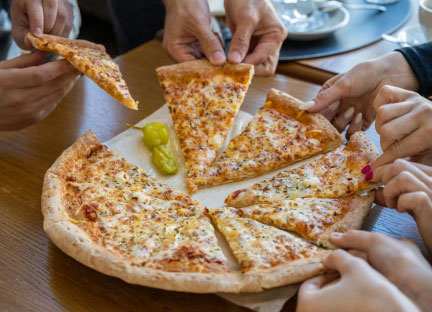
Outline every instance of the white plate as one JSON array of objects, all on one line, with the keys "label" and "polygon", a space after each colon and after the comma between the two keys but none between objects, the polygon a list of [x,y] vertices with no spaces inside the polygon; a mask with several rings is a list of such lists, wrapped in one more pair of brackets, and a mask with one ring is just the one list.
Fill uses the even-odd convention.
[{"label": "white plate", "polygon": [[[300,31],[294,28],[290,22],[290,18],[293,18],[283,12],[290,12],[294,10],[296,6],[296,2],[288,2],[280,3],[274,3],[277,11],[288,32],[288,39],[294,40],[305,41],[315,40],[327,37],[336,31],[347,25],[350,19],[350,13],[343,7],[340,8],[329,14],[317,12],[317,14],[322,14],[327,16],[327,19],[323,19],[321,23],[317,24],[314,28],[308,27],[310,30]],[[307,19],[304,21],[308,21]]]},{"label": "white plate", "polygon": [[[401,41],[406,41],[410,42],[414,45],[422,44],[428,42],[423,32],[419,23],[415,23],[415,24],[405,27],[398,32],[395,36],[395,37]],[[408,46],[410,45],[404,44],[401,46]]]}]

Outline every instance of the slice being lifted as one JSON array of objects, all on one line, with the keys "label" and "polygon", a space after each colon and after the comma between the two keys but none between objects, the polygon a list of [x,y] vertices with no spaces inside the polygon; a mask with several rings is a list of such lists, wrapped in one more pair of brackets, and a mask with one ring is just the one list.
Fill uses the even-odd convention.
[{"label": "slice being lifted", "polygon": [[244,180],[285,166],[306,158],[335,149],[343,143],[343,139],[331,123],[320,114],[304,112],[298,108],[303,102],[272,88],[268,96],[266,102],[241,134],[233,138],[219,160],[211,167],[206,169],[202,175],[195,178],[194,183],[200,188],[212,186],[238,180]]},{"label": "slice being lifted", "polygon": [[26,35],[34,47],[39,50],[51,52],[61,56],[67,60],[81,72],[90,78],[109,94],[122,104],[131,109],[138,109],[138,102],[135,102],[131,96],[117,64],[111,58],[106,52],[104,46],[83,40],[71,40],[66,38],[49,35],[43,35],[40,37],[36,37],[29,33]]},{"label": "slice being lifted", "polygon": [[214,222],[225,237],[234,255],[239,262],[247,280],[249,285],[257,284],[264,288],[269,288],[277,286],[299,282],[323,272],[324,270],[321,260],[327,251],[316,246],[297,236],[270,226],[263,224],[251,219],[245,218],[239,216],[240,211],[234,208],[224,207],[226,208],[208,209],[208,213]]},{"label": "slice being lifted", "polygon": [[376,158],[379,154],[378,150],[363,132],[356,132],[345,147],[340,147],[334,151],[327,154],[312,162],[291,170],[286,170],[281,172],[273,177],[264,180],[246,189],[237,190],[229,195],[226,199],[227,204],[234,207],[242,207],[288,199],[311,197],[322,198],[336,198],[348,196],[355,194],[361,194],[377,188],[377,184],[366,181],[364,176],[361,172],[362,168]]},{"label": "slice being lifted", "polygon": [[180,142],[188,172],[187,184],[191,193],[197,190],[195,182],[202,174],[205,168],[209,167],[215,160],[227,136],[245,95],[253,75],[253,66],[245,64],[226,64],[222,66],[213,66],[207,61],[199,60],[157,68],[157,74],[174,123],[174,127]]},{"label": "slice being lifted", "polygon": [[130,283],[171,290],[198,292],[228,291],[237,292],[241,290],[242,284],[238,276],[232,272],[226,259],[219,246],[211,221],[204,213],[203,207],[191,198],[160,183],[101,144],[92,133],[88,132],[71,147],[65,151],[48,171],[45,177],[42,199],[42,210],[44,217],[44,229],[55,244],[66,253],[82,263],[103,273],[121,278]]},{"label": "slice being lifted", "polygon": [[369,213],[374,197],[374,193],[364,196],[356,196],[337,199],[331,199],[309,198],[280,201],[266,204],[262,204],[243,208],[237,208],[242,216],[253,219],[265,224],[275,226],[280,229],[292,231],[300,235],[309,241],[322,246],[330,248],[336,248],[336,246],[330,242],[330,234],[334,232],[345,232],[352,229],[360,229],[364,219]]}]

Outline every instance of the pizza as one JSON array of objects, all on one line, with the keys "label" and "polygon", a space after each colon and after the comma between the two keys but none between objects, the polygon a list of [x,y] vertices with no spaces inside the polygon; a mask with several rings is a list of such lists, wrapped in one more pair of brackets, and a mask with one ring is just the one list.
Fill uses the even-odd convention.
[{"label": "pizza", "polygon": [[127,86],[123,78],[118,66],[106,52],[104,46],[83,40],[73,40],[61,37],[50,35],[43,35],[39,37],[35,37],[31,33],[27,33],[27,37],[36,49],[49,52],[54,53],[64,58],[68,61],[81,72],[87,76],[118,101],[122,104],[131,109],[138,110],[138,103],[131,96]]},{"label": "pizza", "polygon": [[360,173],[362,168],[376,158],[379,154],[378,150],[363,132],[357,132],[352,135],[348,144],[324,155],[317,160],[294,169],[283,171],[276,175],[253,185],[249,188],[238,190],[228,195],[226,202],[229,206],[238,207],[242,207],[262,203],[266,203],[288,199],[311,197],[322,198],[335,198],[344,197],[367,192],[377,188],[378,184],[365,180],[364,174]]},{"label": "pizza", "polygon": [[301,238],[289,233],[242,216],[239,210],[234,208],[225,207],[223,208],[207,209],[208,213],[226,239],[235,257],[238,261],[245,276],[249,283],[254,283],[269,288],[278,286],[282,284],[290,284],[302,281],[323,272],[324,268],[321,262],[322,258],[329,252],[324,249],[318,247]]},{"label": "pizza", "polygon": [[343,143],[343,139],[336,129],[332,126],[330,122],[321,115],[316,113],[310,113],[300,110],[301,101],[273,88],[268,95],[264,105],[241,133],[232,139],[227,148],[215,164],[210,167],[205,168],[202,174],[193,179],[193,183],[199,188],[212,186],[234,181],[247,179],[288,165],[306,158],[335,149]]},{"label": "pizza", "polygon": [[203,173],[205,169],[213,164],[228,134],[232,124],[242,103],[253,75],[254,69],[252,65],[227,63],[221,66],[215,66],[204,60],[199,60],[168,66],[160,67],[156,69],[159,80],[174,123],[174,128],[177,134],[183,154],[188,174],[186,182],[191,194],[197,190],[195,182]]},{"label": "pizza", "polygon": [[44,183],[42,199],[42,210],[44,217],[44,229],[55,244],[66,253],[82,263],[103,273],[121,278],[127,282],[166,289],[199,292],[227,291],[238,292],[243,286],[238,276],[233,273],[217,241],[213,227],[203,208],[199,203],[189,197],[162,184],[100,143],[92,133],[88,132],[62,154],[46,174]]},{"label": "pizza", "polygon": [[354,229],[360,229],[363,221],[369,213],[372,204],[374,199],[374,192],[363,196],[358,195],[349,197],[333,199],[323,198],[300,198],[289,200],[276,201],[271,203],[257,205],[241,208],[237,208],[240,216],[252,219],[268,225],[274,226],[280,229],[294,232],[311,242],[329,248],[337,248],[334,244],[330,242],[330,234],[334,232],[338,232],[342,233]]}]

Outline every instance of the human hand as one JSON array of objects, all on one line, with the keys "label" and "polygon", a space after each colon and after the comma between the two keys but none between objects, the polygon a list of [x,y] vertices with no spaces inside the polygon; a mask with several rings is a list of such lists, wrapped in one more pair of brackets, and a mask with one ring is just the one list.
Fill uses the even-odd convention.
[{"label": "human hand", "polygon": [[386,85],[392,85],[409,90],[417,91],[419,87],[414,73],[402,54],[398,52],[394,52],[374,60],[358,64],[346,73],[340,74],[327,81],[319,91],[314,100],[306,103],[304,108],[311,112],[319,112],[332,122],[337,129],[341,132],[349,126],[346,134],[348,139],[355,131],[366,130],[371,125],[375,118],[375,111],[373,104],[375,98],[382,86]]},{"label": "human hand", "polygon": [[432,273],[431,266],[422,255],[418,247],[412,242],[408,240],[398,240],[383,234],[353,230],[343,234],[341,233],[334,233],[331,237],[331,241],[342,248],[351,249],[351,253],[362,258],[370,263],[370,265],[383,275],[396,286],[424,311],[431,311],[432,307]]},{"label": "human hand", "polygon": [[376,168],[394,161],[395,159],[418,155],[419,154],[432,151],[432,140],[429,139],[432,132],[432,102],[414,92],[404,90],[399,88],[385,85],[381,88],[374,101],[374,106],[377,113],[377,118],[375,124],[376,129],[380,136],[381,146],[384,152],[373,162],[372,167]]},{"label": "human hand", "polygon": [[298,293],[297,312],[314,312],[318,311],[322,312],[333,311],[350,311],[354,312],[359,311],[419,311],[415,305],[401,292],[383,276],[368,265],[364,260],[357,258],[342,250],[335,250],[328,257],[324,259],[323,263],[328,269],[337,271],[340,275],[340,279],[334,280],[334,276],[320,276],[309,280],[303,283]]},{"label": "human hand", "polygon": [[30,31],[34,36],[38,37],[45,33],[64,37],[68,36],[72,28],[73,20],[74,19],[72,5],[66,0],[13,0],[11,4],[11,10],[12,32],[13,37],[18,46],[24,49],[29,49],[33,47],[25,35]]},{"label": "human hand", "polygon": [[280,49],[284,40],[286,39],[287,32],[274,9],[272,2],[269,0],[225,0],[225,7],[227,23],[233,35],[230,45],[228,56],[228,61],[232,63],[238,63],[242,62],[255,65],[255,74],[262,76],[268,76],[274,74],[278,63]]},{"label": "human hand", "polygon": [[218,65],[225,63],[226,59],[222,45],[217,35],[213,33],[211,25],[211,16],[207,0],[164,0],[166,11],[164,34],[162,47],[175,62],[181,62],[190,61],[201,58],[204,56],[213,64]]},{"label": "human hand", "polygon": [[0,62],[0,130],[17,130],[23,128],[44,118],[48,115],[71,89],[80,75],[78,71],[69,63],[65,60],[60,60],[40,65],[46,54],[42,52],[37,52],[31,54],[25,55],[6,61]]},{"label": "human hand", "polygon": [[385,205],[390,208],[395,208],[399,212],[409,212],[415,219],[420,233],[429,251],[432,252],[432,168],[424,165],[412,163],[401,159],[399,159],[390,164],[379,167],[373,171],[373,181],[382,183],[386,186],[377,193],[376,200],[379,204]]}]

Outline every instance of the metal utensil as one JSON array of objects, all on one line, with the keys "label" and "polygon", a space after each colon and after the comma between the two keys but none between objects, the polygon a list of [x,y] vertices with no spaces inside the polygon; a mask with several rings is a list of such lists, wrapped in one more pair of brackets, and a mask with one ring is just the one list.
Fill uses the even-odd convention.
[{"label": "metal utensil", "polygon": [[318,10],[319,10],[326,13],[330,13],[337,10],[341,9],[344,6],[349,9],[368,9],[377,10],[383,12],[384,12],[388,9],[384,6],[377,5],[371,4],[342,4],[341,2],[335,1],[325,1],[327,2],[322,2],[318,8]]},{"label": "metal utensil", "polygon": [[382,37],[384,40],[398,44],[401,46],[412,46],[416,44],[415,42],[409,41],[401,40],[393,36],[387,35],[388,34],[383,34]]}]

